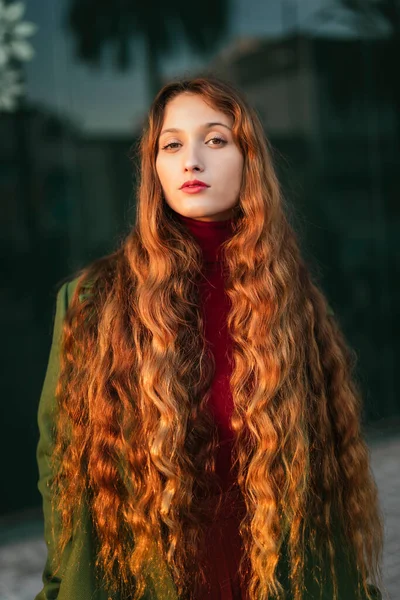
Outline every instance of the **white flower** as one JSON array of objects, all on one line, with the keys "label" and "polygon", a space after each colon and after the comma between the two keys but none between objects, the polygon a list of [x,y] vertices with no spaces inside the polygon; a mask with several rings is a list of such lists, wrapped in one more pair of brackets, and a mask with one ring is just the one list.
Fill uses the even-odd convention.
[{"label": "white flower", "polygon": [[25,11],[25,6],[23,2],[14,2],[6,6],[4,0],[0,0],[0,68],[6,66],[12,57],[22,61],[32,60],[34,54],[34,50],[31,44],[25,38],[34,34],[37,30],[37,26],[33,23],[26,21],[20,21]]},{"label": "white flower", "polygon": [[18,96],[22,95],[25,87],[19,78],[19,72],[10,68],[2,67],[0,70],[0,111],[5,111],[12,112],[16,107]]}]

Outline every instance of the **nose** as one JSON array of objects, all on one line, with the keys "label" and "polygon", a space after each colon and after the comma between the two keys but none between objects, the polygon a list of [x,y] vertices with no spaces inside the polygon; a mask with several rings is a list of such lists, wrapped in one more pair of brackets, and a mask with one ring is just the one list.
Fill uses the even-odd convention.
[{"label": "nose", "polygon": [[198,171],[202,172],[204,170],[204,166],[199,156],[199,152],[193,147],[187,149],[187,151],[184,157],[183,164],[185,171]]}]

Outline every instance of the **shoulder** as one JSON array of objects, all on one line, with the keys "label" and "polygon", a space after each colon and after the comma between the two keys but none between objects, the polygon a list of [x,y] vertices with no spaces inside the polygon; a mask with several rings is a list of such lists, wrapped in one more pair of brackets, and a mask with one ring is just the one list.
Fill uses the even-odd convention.
[{"label": "shoulder", "polygon": [[74,277],[74,278],[67,282],[66,283],[66,292],[68,304],[69,304],[74,293],[78,285],[80,277]]},{"label": "shoulder", "polygon": [[72,278],[63,283],[59,290],[59,294],[64,302],[67,308],[70,304],[72,299],[77,292],[78,298],[81,303],[92,295],[93,289],[93,284],[87,281],[83,280],[81,275]]},{"label": "shoulder", "polygon": [[330,316],[335,316],[335,314],[331,306],[328,303],[327,308],[327,315]]},{"label": "shoulder", "polygon": [[118,266],[123,257],[122,251],[117,252],[97,259],[80,270],[76,271],[65,279],[59,290],[59,294],[63,296],[67,308],[72,304],[76,306],[84,304],[84,310],[88,309],[89,305],[99,307],[112,288]]}]

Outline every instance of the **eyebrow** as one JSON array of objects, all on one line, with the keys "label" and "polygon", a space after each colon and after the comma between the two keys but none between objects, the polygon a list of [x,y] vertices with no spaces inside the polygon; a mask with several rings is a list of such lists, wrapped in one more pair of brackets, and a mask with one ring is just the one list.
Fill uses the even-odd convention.
[{"label": "eyebrow", "polygon": [[[231,128],[227,125],[223,123],[219,122],[209,122],[200,127],[207,129],[212,127],[216,125],[219,125],[224,127],[231,131]],[[160,134],[160,136],[168,132],[178,133],[179,132],[183,130],[176,128],[167,128],[169,129],[164,129]]]}]

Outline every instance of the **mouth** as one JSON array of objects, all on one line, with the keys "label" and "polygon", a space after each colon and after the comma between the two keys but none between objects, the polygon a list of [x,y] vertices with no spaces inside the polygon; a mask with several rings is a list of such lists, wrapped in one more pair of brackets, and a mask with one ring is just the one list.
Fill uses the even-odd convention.
[{"label": "mouth", "polygon": [[190,188],[198,188],[202,187],[203,188],[210,187],[209,185],[204,182],[200,180],[194,179],[195,180],[188,181],[183,184],[180,189],[185,190],[183,189]]},{"label": "mouth", "polygon": [[206,190],[206,189],[210,186],[194,184],[196,185],[187,185],[181,188],[181,191],[187,193],[191,194]]},{"label": "mouth", "polygon": [[204,184],[190,184],[183,186],[184,188],[191,187],[209,187]]}]

